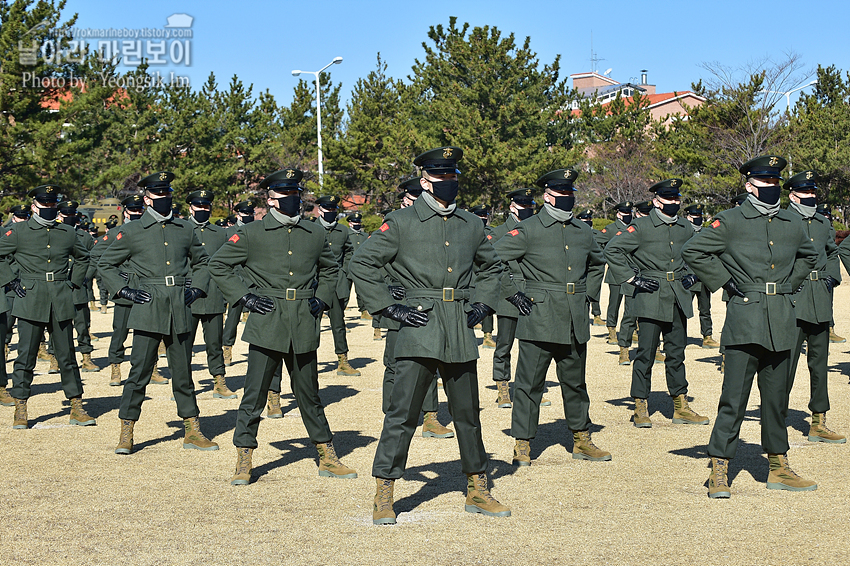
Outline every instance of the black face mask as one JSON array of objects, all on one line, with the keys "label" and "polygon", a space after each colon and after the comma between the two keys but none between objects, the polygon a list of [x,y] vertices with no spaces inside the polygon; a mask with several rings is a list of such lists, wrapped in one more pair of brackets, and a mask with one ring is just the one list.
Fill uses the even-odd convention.
[{"label": "black face mask", "polygon": [[486,226],[488,220],[486,216],[481,216],[475,215],[477,216],[481,219],[485,226]]},{"label": "black face mask", "polygon": [[680,208],[680,204],[672,203],[667,204],[663,204],[659,210],[665,215],[669,217],[672,217],[676,216]]},{"label": "black face mask", "polygon": [[206,210],[200,209],[202,210],[197,210],[193,212],[193,216],[197,223],[203,223],[208,222],[211,214],[211,210]]},{"label": "black face mask", "polygon": [[172,202],[173,198],[171,196],[161,197],[162,198],[151,199],[152,203],[151,207],[159,214],[162,216],[168,216],[172,211]]},{"label": "black face mask", "polygon": [[769,186],[767,187],[757,187],[759,195],[756,198],[762,202],[769,205],[774,205],[779,202],[781,192],[781,188],[778,186]]},{"label": "black face mask", "polygon": [[459,182],[456,180],[447,180],[443,181],[433,181],[431,182],[433,194],[434,197],[443,201],[449,204],[453,203],[456,199],[459,189]]},{"label": "black face mask", "polygon": [[239,219],[243,224],[247,224],[253,222],[254,220],[254,215],[242,216],[240,214]]},{"label": "black face mask", "polygon": [[622,222],[627,225],[631,223],[633,218],[631,214],[627,214],[629,215],[623,215],[623,217],[621,219]]},{"label": "black face mask", "polygon": [[132,213],[128,213],[128,216],[130,221],[137,220],[141,218],[143,214],[143,212],[134,213],[130,212]]},{"label": "black face mask", "polygon": [[517,209],[516,215],[518,220],[521,221],[531,217],[534,213],[534,209],[530,207],[528,208],[521,208]]},{"label": "black face mask", "polygon": [[700,217],[694,217],[690,220],[694,226],[701,226],[703,223],[703,217],[699,216]]},{"label": "black face mask", "polygon": [[800,203],[799,204],[804,206],[815,207],[817,204],[817,198],[815,197],[808,197],[804,198],[800,197],[799,199]]},{"label": "black face mask", "polygon": [[592,219],[584,219],[581,221],[585,223],[589,226],[592,227],[593,225]]},{"label": "black face mask", "polygon": [[24,220],[28,220],[30,217],[30,215],[25,213],[16,213],[13,215],[17,218]]},{"label": "black face mask", "polygon": [[299,213],[301,200],[298,194],[288,196],[275,199],[277,210],[286,216],[291,217],[296,217]]},{"label": "black face mask", "polygon": [[76,226],[77,222],[77,217],[75,216],[67,216],[62,219],[63,223],[67,225]]},{"label": "black face mask", "polygon": [[337,217],[337,212],[335,211],[329,211],[327,212],[323,212],[321,217],[325,220],[324,221],[328,223],[332,223],[336,221]]},{"label": "black face mask", "polygon": [[554,200],[554,207],[560,210],[568,212],[572,210],[574,206],[575,202],[575,197],[571,195],[569,196],[553,196]]},{"label": "black face mask", "polygon": [[356,231],[360,231],[362,227],[362,224],[356,223],[350,223],[350,227],[354,230]]},{"label": "black face mask", "polygon": [[37,208],[39,216],[45,220],[52,221],[56,219],[58,214],[58,208],[52,207],[54,208]]}]

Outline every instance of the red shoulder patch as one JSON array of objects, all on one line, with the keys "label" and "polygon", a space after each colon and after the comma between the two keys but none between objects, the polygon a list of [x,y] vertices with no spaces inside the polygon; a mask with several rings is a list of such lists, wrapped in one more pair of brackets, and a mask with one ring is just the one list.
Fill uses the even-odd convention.
[{"label": "red shoulder patch", "polygon": [[486,236],[488,240],[492,240],[492,235],[487,234],[489,235]]},{"label": "red shoulder patch", "polygon": [[234,243],[239,241],[240,238],[239,238],[238,234],[234,234],[227,240],[233,242],[235,242]]},{"label": "red shoulder patch", "polygon": [[385,232],[389,228],[388,224],[384,223],[380,226],[379,230],[382,232]]},{"label": "red shoulder patch", "polygon": [[634,226],[629,226],[627,229],[627,231],[631,233],[635,232],[635,230]]},{"label": "red shoulder patch", "polygon": [[12,230],[8,230],[5,234],[5,236],[9,236],[12,232]]},{"label": "red shoulder patch", "polygon": [[605,233],[607,232],[607,229],[601,229],[603,230],[600,232]]},{"label": "red shoulder patch", "polygon": [[120,240],[122,238],[123,234],[122,232],[119,232],[116,237],[116,240]]},{"label": "red shoulder patch", "polygon": [[717,228],[720,224],[720,220],[718,219],[711,223],[711,227],[713,228]]},{"label": "red shoulder patch", "polygon": [[512,236],[516,236],[519,233],[517,229],[514,229],[508,232],[508,234]]},{"label": "red shoulder patch", "polygon": [[622,233],[621,231],[617,231],[615,235],[616,236],[621,234]]},{"label": "red shoulder patch", "polygon": [[103,241],[107,241],[108,237],[109,236],[105,235],[104,234]]}]

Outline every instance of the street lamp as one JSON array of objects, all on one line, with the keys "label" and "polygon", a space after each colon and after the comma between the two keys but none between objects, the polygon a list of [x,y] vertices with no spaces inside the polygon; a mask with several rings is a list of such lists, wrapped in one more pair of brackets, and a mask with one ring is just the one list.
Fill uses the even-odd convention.
[{"label": "street lamp", "polygon": [[335,57],[331,62],[317,72],[313,72],[298,70],[293,70],[292,75],[296,77],[302,74],[310,74],[315,76],[316,90],[317,116],[318,159],[319,180],[320,188],[323,188],[323,176],[324,172],[323,167],[322,138],[320,90],[320,74],[334,64],[338,64],[343,61],[343,57]]},{"label": "street lamp", "polygon": [[[785,92],[779,91],[767,91],[768,93],[785,95],[787,104],[786,112],[790,122],[790,95],[795,92],[802,90],[808,87],[817,83],[817,80],[814,80],[806,84],[790,90]],[[789,167],[789,175],[793,175],[793,165],[790,154],[788,161]]]}]

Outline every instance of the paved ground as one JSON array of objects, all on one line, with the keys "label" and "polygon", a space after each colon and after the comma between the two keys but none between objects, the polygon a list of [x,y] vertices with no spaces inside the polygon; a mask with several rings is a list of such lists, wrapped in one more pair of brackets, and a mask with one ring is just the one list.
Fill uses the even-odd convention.
[{"label": "paved ground", "polygon": [[[239,400],[213,400],[203,349],[198,343],[193,367],[204,430],[222,446],[216,453],[182,450],[182,425],[167,387],[151,385],[136,432],[136,452],[128,457],[112,453],[119,436],[117,409],[121,389],[108,387],[109,371],[84,374],[88,411],[99,420],[97,427],[68,427],[68,407],[55,376],[46,374],[47,364],[39,361],[30,411],[32,430],[11,430],[12,408],[0,408],[0,470],[3,480],[0,564],[534,564],[848,564],[850,548],[844,529],[850,512],[848,446],[806,442],[808,387],[805,364],[799,369],[789,414],[790,462],[797,472],[820,482],[815,493],[766,491],[767,461],[759,446],[759,395],[754,389],[738,455],[731,465],[732,499],[708,500],[706,447],[711,427],[671,425],[672,404],[665,390],[662,367],[655,365],[654,391],[650,399],[654,428],[637,430],[630,422],[630,368],[617,365],[616,348],[605,344],[605,328],[594,327],[589,348],[588,377],[595,443],[614,454],[611,463],[571,460],[571,445],[553,370],[549,374],[548,396],[553,406],[542,409],[540,433],[533,443],[533,466],[521,469],[511,466],[510,410],[495,408],[491,350],[480,350],[479,379],[485,447],[490,453],[494,495],[512,508],[512,518],[492,519],[463,512],[464,486],[455,440],[413,438],[406,477],[396,485],[397,526],[377,528],[371,524],[371,501],[374,491],[371,464],[382,423],[380,406],[383,342],[372,341],[372,327],[353,310],[347,311],[352,363],[364,373],[360,378],[336,377],[331,335],[325,331],[319,353],[321,391],[340,457],[361,474],[355,481],[318,478],[315,451],[307,438],[291,394],[284,395],[285,419],[262,421],[252,485],[238,488],[228,485],[236,458],[231,436]],[[718,351],[698,347],[698,321],[692,318],[686,355],[692,407],[714,420],[721,382]],[[850,434],[850,343],[831,347],[829,426]],[[94,312],[95,362],[105,368],[112,309],[106,316]],[[227,382],[234,390],[243,386],[247,346],[238,342]],[[850,283],[837,288],[837,332],[850,335],[850,317],[843,307],[850,298]],[[725,311],[717,295],[712,299],[718,339]],[[450,420],[441,391],[440,420]]]}]

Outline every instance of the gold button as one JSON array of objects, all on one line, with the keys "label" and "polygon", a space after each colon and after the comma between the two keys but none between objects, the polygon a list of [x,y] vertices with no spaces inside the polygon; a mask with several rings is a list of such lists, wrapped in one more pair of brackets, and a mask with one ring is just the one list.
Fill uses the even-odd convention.
[{"label": "gold button", "polygon": [[49,249],[51,247],[48,243],[47,248]]},{"label": "gold button", "polygon": [[773,264],[771,264],[771,269],[774,269],[775,267],[775,265]]},{"label": "gold button", "polygon": [[290,251],[292,250],[288,251],[288,255],[292,255],[292,251]]},{"label": "gold button", "polygon": [[746,297],[744,297],[743,301],[746,302],[747,302],[750,300]]},{"label": "gold button", "polygon": [[422,305],[418,305],[420,306],[417,306],[417,310],[420,311],[424,310],[423,309]]},{"label": "gold button", "polygon": [[774,245],[773,241],[770,241],[769,243],[770,245]]},{"label": "gold button", "polygon": [[671,262],[674,262],[674,259],[671,259]]},{"label": "gold button", "polygon": [[201,232],[204,232],[205,229],[203,228],[202,227]]},{"label": "gold button", "polygon": [[289,275],[292,276],[293,274],[292,270],[291,272],[290,270]]},{"label": "gold button", "polygon": [[569,247],[568,244],[567,246],[566,244],[565,249],[567,249],[568,251]]},{"label": "gold button", "polygon": [[202,246],[205,246],[205,243],[202,242]]},{"label": "gold button", "polygon": [[443,220],[446,221],[449,219],[447,217],[443,217]]},{"label": "gold button", "polygon": [[568,271],[571,271],[571,266],[568,266]]},{"label": "gold button", "polygon": [[168,244],[168,242],[164,242],[164,245],[167,246]]},{"label": "gold button", "polygon": [[290,229],[292,228],[288,229],[288,233],[291,233],[292,230]]},{"label": "gold button", "polygon": [[49,259],[46,261],[49,263],[52,261]]},{"label": "gold button", "polygon": [[452,272],[452,268],[450,267],[448,267],[447,271],[450,272]]},{"label": "gold button", "polygon": [[445,246],[449,246],[450,244],[447,240],[445,243]]},{"label": "gold button", "polygon": [[814,241],[813,238],[810,238],[810,241]]},{"label": "gold button", "polygon": [[768,219],[768,222],[772,222],[772,219]]},{"label": "gold button", "polygon": [[674,242],[671,241],[670,244],[673,245],[674,245]]},{"label": "gold button", "polygon": [[169,265],[170,265],[170,261],[167,261],[166,264]]}]

